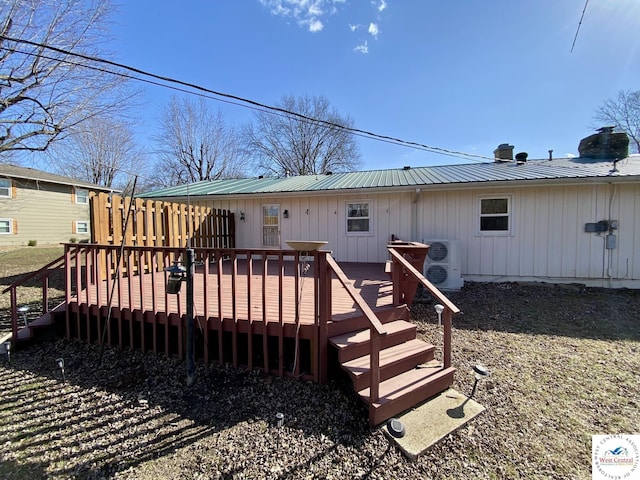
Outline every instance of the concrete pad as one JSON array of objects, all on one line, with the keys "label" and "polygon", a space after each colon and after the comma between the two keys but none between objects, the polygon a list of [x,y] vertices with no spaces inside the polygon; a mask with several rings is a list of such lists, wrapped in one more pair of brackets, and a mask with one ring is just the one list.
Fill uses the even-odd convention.
[{"label": "concrete pad", "polygon": [[388,432],[386,422],[382,428],[385,433],[400,449],[409,458],[414,460],[429,448],[485,410],[483,406],[452,389],[449,389],[435,397],[396,418],[403,423],[406,431],[405,437],[399,438],[394,437]]}]

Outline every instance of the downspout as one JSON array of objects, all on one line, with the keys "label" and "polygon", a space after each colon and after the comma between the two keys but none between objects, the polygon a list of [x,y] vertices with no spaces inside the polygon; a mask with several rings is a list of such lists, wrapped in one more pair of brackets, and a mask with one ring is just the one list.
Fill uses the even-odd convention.
[{"label": "downspout", "polygon": [[411,209],[411,241],[420,241],[419,237],[418,228],[418,213],[419,201],[421,189],[419,187],[415,189],[415,193],[413,197]]}]

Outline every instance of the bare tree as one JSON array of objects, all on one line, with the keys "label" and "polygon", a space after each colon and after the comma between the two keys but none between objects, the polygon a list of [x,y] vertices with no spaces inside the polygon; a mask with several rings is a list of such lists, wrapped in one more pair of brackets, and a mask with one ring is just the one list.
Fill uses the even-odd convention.
[{"label": "bare tree", "polygon": [[616,98],[606,100],[596,111],[594,118],[598,121],[615,126],[625,132],[629,137],[632,148],[636,153],[640,153],[640,91],[619,91]]},{"label": "bare tree", "polygon": [[156,183],[159,187],[203,180],[240,177],[244,175],[244,149],[241,148],[237,131],[226,123],[220,110],[213,112],[203,98],[194,101],[187,97],[172,97],[169,103],[162,109],[159,121],[160,125],[160,133],[155,137],[162,168],[157,169],[158,178]]},{"label": "bare tree", "polygon": [[260,111],[255,114],[257,124],[247,127],[247,141],[249,150],[255,158],[258,168],[268,174],[279,176],[317,174],[329,172],[353,171],[359,167],[360,157],[358,146],[352,133],[341,127],[353,127],[353,119],[342,116],[331,106],[325,96],[312,97],[304,96],[300,97],[284,96],[278,105],[283,110],[296,113],[313,120],[309,120],[293,114]]},{"label": "bare tree", "polygon": [[91,62],[75,56],[54,51],[45,46],[49,46],[90,56],[109,56],[102,46],[107,38],[106,27],[111,8],[108,0],[2,0],[0,4],[0,153],[15,151],[45,151],[51,143],[64,137],[70,129],[87,119],[124,106],[132,93],[118,88],[127,83],[123,78],[100,70]]},{"label": "bare tree", "polygon": [[56,169],[59,173],[102,186],[111,187],[122,189],[133,175],[138,174],[145,175],[145,165],[143,156],[136,145],[130,125],[123,119],[115,120],[108,117],[104,118],[93,117],[84,122],[62,141],[57,143],[51,150],[51,158]]}]

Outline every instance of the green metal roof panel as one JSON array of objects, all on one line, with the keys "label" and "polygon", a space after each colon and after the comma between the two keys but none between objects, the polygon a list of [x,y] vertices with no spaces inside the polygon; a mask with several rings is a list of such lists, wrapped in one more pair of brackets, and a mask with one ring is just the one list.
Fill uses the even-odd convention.
[{"label": "green metal roof panel", "polygon": [[297,176],[285,178],[258,178],[204,181],[157,190],[141,195],[148,198],[219,195],[268,194],[378,188],[427,187],[432,185],[459,184],[481,184],[487,182],[500,182],[560,179],[633,177],[640,177],[640,155],[634,155],[617,162],[617,171],[613,171],[613,161],[597,161],[583,158],[544,160],[532,160],[520,165],[513,161],[394,169],[315,175]]}]

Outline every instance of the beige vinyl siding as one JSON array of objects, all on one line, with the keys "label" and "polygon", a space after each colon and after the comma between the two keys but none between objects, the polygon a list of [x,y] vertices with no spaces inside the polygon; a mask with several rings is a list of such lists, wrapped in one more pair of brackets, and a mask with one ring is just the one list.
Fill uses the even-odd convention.
[{"label": "beige vinyl siding", "polygon": [[[281,248],[287,248],[285,240],[319,240],[328,242],[327,249],[331,250],[336,260],[351,262],[382,263],[388,259],[387,244],[393,234],[402,239],[411,239],[412,203],[413,193],[396,193],[370,195],[350,195],[294,196],[272,197],[264,199],[230,199],[206,201],[201,200],[192,203],[231,210],[236,213],[236,238],[238,248],[261,248],[261,209],[263,204],[280,204]],[[365,201],[371,201],[371,234],[359,236],[346,235],[346,203]],[[245,212],[245,222],[239,220],[240,212]],[[285,209],[289,211],[289,218],[285,219],[282,215]]]},{"label": "beige vinyl siding", "polygon": [[[481,189],[423,193],[420,198],[419,209],[420,224],[424,226],[422,239],[437,238],[459,239],[461,247],[462,274],[468,278],[480,280],[517,280],[554,279],[571,281],[602,280],[601,284],[608,284],[609,254],[611,258],[611,276],[621,286],[640,279],[640,250],[634,246],[640,245],[640,184],[588,184],[577,185],[534,187],[518,187],[506,189]],[[477,204],[480,195],[512,195],[512,235],[477,235],[478,212]],[[585,232],[585,224],[606,219],[618,220],[617,247],[610,251],[605,248],[605,235]]]},{"label": "beige vinyl siding", "polygon": [[[590,183],[590,184],[426,191],[419,192],[364,193],[360,195],[288,196],[250,199],[246,198],[205,201],[200,203],[217,208],[225,208],[235,212],[245,211],[246,221],[236,223],[238,247],[259,248],[261,241],[261,205],[268,203],[279,203],[281,212],[289,210],[289,219],[280,218],[283,249],[285,240],[326,240],[336,260],[352,262],[384,262],[388,257],[386,246],[392,235],[404,240],[455,239],[460,241],[461,274],[468,280],[489,281],[550,281],[579,282],[591,285],[640,287],[640,211],[640,184],[622,183],[613,185]],[[487,195],[504,195],[510,198],[511,234],[490,235],[478,233],[479,199]],[[346,202],[371,200],[372,235],[350,236],[346,234]],[[617,248],[608,251],[605,247],[605,235],[585,232],[585,224],[606,219],[618,220]],[[612,277],[608,279],[609,263]]]},{"label": "beige vinyl siding", "polygon": [[74,236],[78,241],[90,239],[90,234],[73,234],[73,226],[75,221],[90,221],[89,204],[76,204],[71,201],[73,186],[17,179],[13,179],[13,185],[16,191],[14,198],[0,198],[0,218],[14,218],[19,226],[17,234],[0,236],[0,245],[26,245],[29,240],[35,240],[40,244],[67,242]]}]

